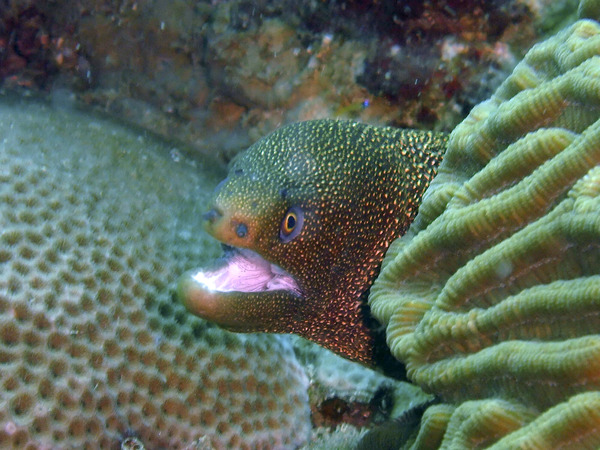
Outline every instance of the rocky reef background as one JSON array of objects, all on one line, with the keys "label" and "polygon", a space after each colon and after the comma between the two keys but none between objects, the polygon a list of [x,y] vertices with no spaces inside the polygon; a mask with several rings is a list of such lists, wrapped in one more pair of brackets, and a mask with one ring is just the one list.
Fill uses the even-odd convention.
[{"label": "rocky reef background", "polygon": [[533,43],[571,20],[578,1],[523,0],[487,1],[478,0],[394,1],[313,1],[233,0],[229,1],[155,0],[91,0],[40,2],[29,0],[1,0],[0,5],[0,82],[4,89],[48,94],[57,101],[87,104],[127,122],[188,145],[192,151],[215,154],[224,162],[261,136],[285,123],[313,118],[332,117],[352,118],[375,123],[450,131],[475,105],[489,96]]},{"label": "rocky reef background", "polygon": [[[186,266],[219,251],[215,243],[194,234],[201,211],[200,197],[218,181],[211,177],[206,187],[190,190],[186,181],[213,176],[214,162],[192,166],[212,154],[220,164],[261,136],[286,122],[321,117],[340,117],[399,126],[450,130],[478,103],[494,91],[531,45],[574,19],[577,1],[288,2],[260,1],[61,1],[45,2],[0,0],[0,78],[3,104],[11,92],[48,99],[53,108],[29,106],[26,112],[14,113],[20,102],[11,100],[0,112],[5,139],[0,148],[3,156],[0,243],[0,302],[3,324],[0,339],[2,406],[0,442],[14,448],[34,448],[70,439],[86,443],[205,448],[234,445],[294,446],[309,441],[309,448],[346,448],[361,433],[348,425],[329,435],[338,424],[367,425],[386,418],[414,403],[416,393],[347,362],[332,362],[330,355],[298,343],[293,354],[287,343],[266,335],[249,341],[187,317],[171,298],[172,281]],[[136,127],[125,131],[92,115],[83,119],[77,108],[84,106]],[[109,174],[94,167],[109,146],[119,169]],[[158,242],[161,252],[130,244],[141,236]],[[262,423],[267,436],[250,436],[248,423]],[[130,226],[144,210],[161,219]],[[285,386],[269,391],[281,376],[281,366],[291,375]],[[254,398],[226,389],[229,385],[255,389]],[[97,206],[98,192],[110,192],[110,202]],[[173,145],[156,144],[150,133],[169,139]],[[41,158],[34,151],[54,133]],[[202,399],[190,413],[188,404],[193,395]],[[176,178],[178,191],[163,191]],[[119,206],[110,215],[98,208]],[[185,382],[190,379],[205,383],[199,387]],[[248,407],[260,417],[248,419]],[[109,187],[116,181],[129,189]],[[65,158],[65,147],[77,158]],[[45,382],[47,372],[57,381]]]}]

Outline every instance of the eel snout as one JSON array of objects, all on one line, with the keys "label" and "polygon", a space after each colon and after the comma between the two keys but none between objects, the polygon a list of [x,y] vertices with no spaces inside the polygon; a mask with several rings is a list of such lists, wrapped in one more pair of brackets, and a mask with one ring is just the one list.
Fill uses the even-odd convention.
[{"label": "eel snout", "polygon": [[237,331],[263,331],[270,320],[268,316],[270,310],[276,316],[277,307],[265,305],[274,302],[283,303],[301,298],[301,291],[295,279],[279,267],[267,261],[254,252],[246,249],[241,249],[224,245],[225,253],[216,269],[199,269],[187,272],[180,278],[177,289],[178,296],[188,310],[199,317],[212,321],[225,328]]}]

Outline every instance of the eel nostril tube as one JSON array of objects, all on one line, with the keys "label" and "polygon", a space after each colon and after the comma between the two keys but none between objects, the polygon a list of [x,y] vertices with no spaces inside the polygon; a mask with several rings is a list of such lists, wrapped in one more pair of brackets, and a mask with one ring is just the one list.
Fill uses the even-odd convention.
[{"label": "eel nostril tube", "polygon": [[216,209],[212,207],[209,211],[203,214],[203,219],[211,223],[215,222],[218,218],[222,217],[222,213]]}]

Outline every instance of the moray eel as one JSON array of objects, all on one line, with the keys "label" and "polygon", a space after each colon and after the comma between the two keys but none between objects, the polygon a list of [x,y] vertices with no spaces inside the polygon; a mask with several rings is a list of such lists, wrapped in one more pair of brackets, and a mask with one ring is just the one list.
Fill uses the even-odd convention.
[{"label": "moray eel", "polygon": [[445,134],[373,126],[345,121],[315,120],[284,126],[256,143],[234,160],[228,176],[216,189],[210,209],[204,216],[206,231],[224,244],[225,256],[217,268],[191,271],[182,277],[178,286],[178,296],[190,311],[229,330],[240,332],[296,333],[348,358],[371,366],[380,365],[387,356],[379,353],[388,346],[378,344],[377,324],[371,319],[364,299],[376,275],[386,250],[392,241],[404,233],[415,216],[423,193],[434,176],[448,140]]}]

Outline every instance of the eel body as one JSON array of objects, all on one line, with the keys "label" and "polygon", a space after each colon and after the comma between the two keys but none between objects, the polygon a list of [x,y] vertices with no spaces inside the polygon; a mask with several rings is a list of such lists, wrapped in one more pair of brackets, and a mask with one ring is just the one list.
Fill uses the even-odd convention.
[{"label": "eel body", "polygon": [[215,268],[190,271],[181,278],[178,288],[179,297],[190,311],[227,329],[242,332],[296,333],[349,358],[370,365],[379,364],[378,348],[387,347],[376,343],[377,331],[363,300],[377,273],[386,250],[392,241],[404,233],[416,215],[422,195],[434,176],[446,146],[447,138],[445,134],[371,126],[358,123],[329,120],[315,120],[285,126],[257,142],[233,161],[228,177],[217,187],[205,219],[205,230],[224,244],[225,255]]}]

